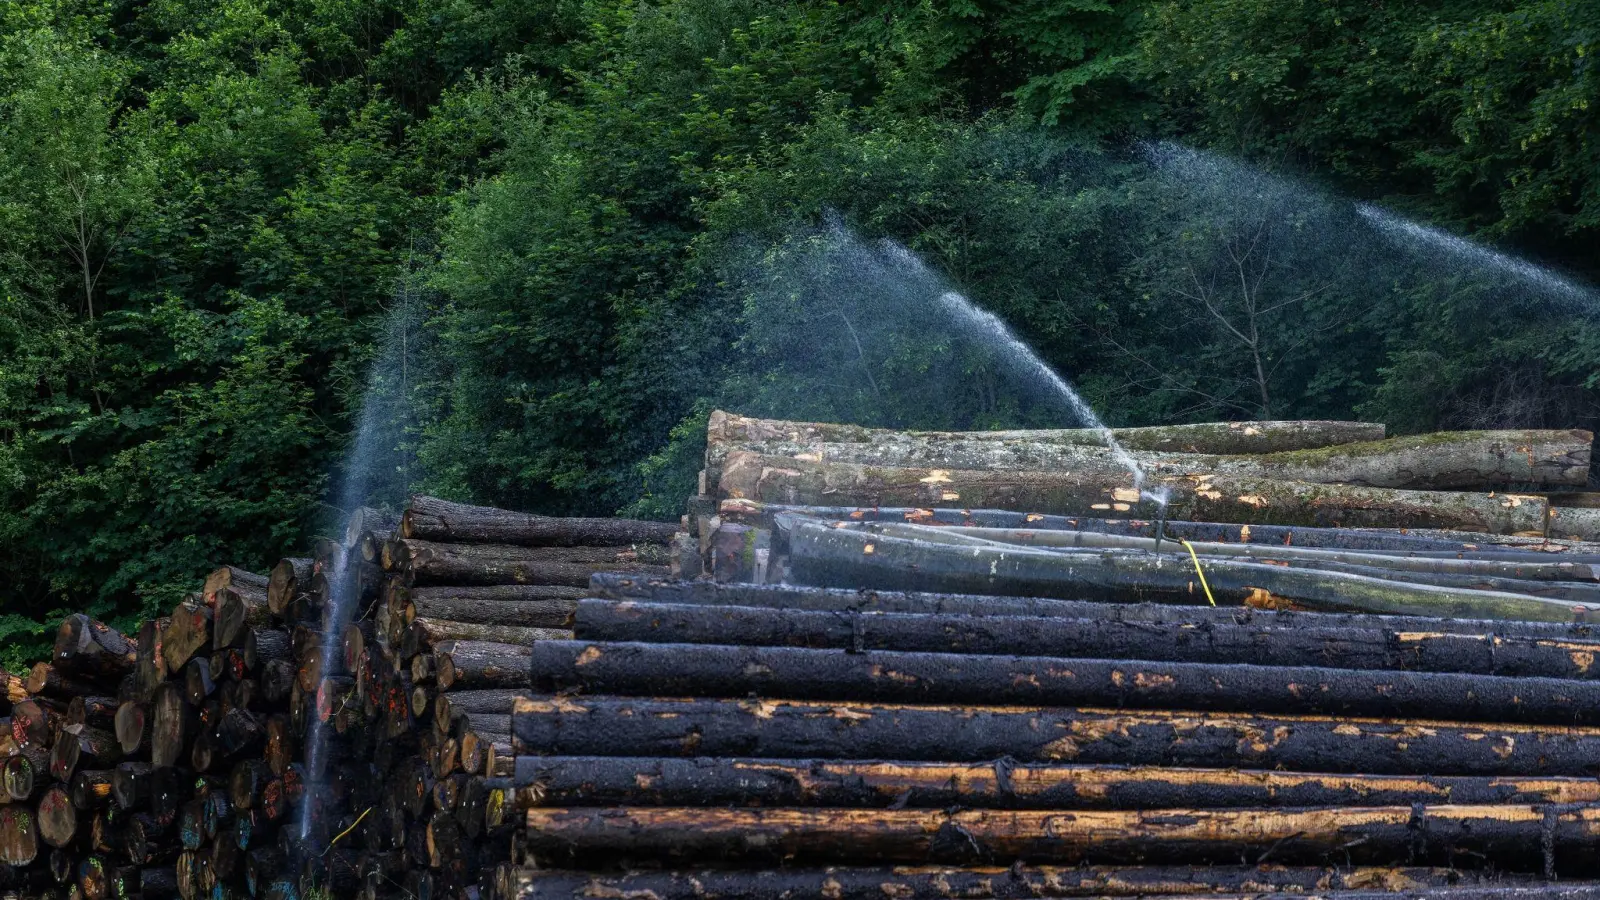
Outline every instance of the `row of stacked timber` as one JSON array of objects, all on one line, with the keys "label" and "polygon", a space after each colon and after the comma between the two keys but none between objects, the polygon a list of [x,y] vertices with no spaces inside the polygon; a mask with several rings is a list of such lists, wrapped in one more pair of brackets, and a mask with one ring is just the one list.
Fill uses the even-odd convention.
[{"label": "row of stacked timber", "polygon": [[507,648],[520,660],[537,639],[571,637],[565,627],[591,576],[599,571],[663,577],[674,526],[621,520],[549,519],[417,498],[400,518],[359,510],[342,540],[319,541],[310,557],[280,560],[265,576],[224,566],[166,616],[143,623],[135,637],[79,614],[62,621],[52,659],[23,676],[5,676],[4,729],[0,733],[0,894],[56,900],[298,898],[310,895],[470,899],[479,896],[481,875],[512,856],[512,833],[487,829],[488,775],[511,775],[510,711],[527,674],[498,655]]},{"label": "row of stacked timber", "polygon": [[1038,598],[665,580],[600,574],[572,615],[573,639],[540,641],[525,649],[529,696],[514,702],[510,775],[491,779],[490,819],[520,824],[524,865],[502,864],[494,887],[501,898],[624,897],[743,900],[791,897],[1079,897],[1212,895],[1454,898],[1599,897],[1600,797],[1593,761],[1600,758],[1598,636],[1585,625],[1054,600]]},{"label": "row of stacked timber", "polygon": [[1042,514],[1120,518],[1155,517],[1163,511],[1176,520],[1222,523],[1450,530],[1491,534],[1592,539],[1600,536],[1600,517],[1587,487],[1593,435],[1583,431],[1477,431],[1384,438],[1384,426],[1341,422],[1225,423],[1100,431],[901,432],[855,426],[756,419],[718,411],[711,415],[700,496],[690,507],[696,531],[703,531],[722,500],[811,506],[1005,509]]}]

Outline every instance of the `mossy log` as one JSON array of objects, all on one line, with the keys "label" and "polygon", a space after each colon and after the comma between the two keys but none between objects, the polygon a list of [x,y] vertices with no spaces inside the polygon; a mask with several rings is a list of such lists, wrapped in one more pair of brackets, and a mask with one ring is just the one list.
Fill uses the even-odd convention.
[{"label": "mossy log", "polygon": [[[790,504],[839,504],[925,507],[956,504],[1069,515],[1128,513],[1156,514],[1156,504],[1143,500],[1130,472],[1107,475],[1069,471],[1031,471],[1021,472],[898,467],[808,461],[737,451],[730,453],[719,483],[718,496]],[[1206,474],[1151,477],[1144,490],[1167,492],[1169,515],[1178,519],[1254,524],[1465,529],[1493,533],[1544,533],[1549,503],[1541,496],[1519,494],[1405,490]]]},{"label": "mossy log", "polygon": [[519,756],[513,779],[516,808],[579,806],[691,806],[877,808],[1119,809],[1359,806],[1405,805],[1412,803],[1523,804],[1600,804],[1600,783],[1591,778],[1541,778],[1338,774],[1226,769],[1029,764],[1002,760],[978,763],[615,757]]},{"label": "mossy log", "polygon": [[526,546],[622,546],[636,544],[668,544],[676,530],[676,524],[609,518],[555,518],[455,503],[419,495],[413,497],[402,518],[400,530],[403,537],[433,541],[516,544]]},{"label": "mossy log", "polygon": [[[1166,453],[1247,454],[1298,450],[1380,440],[1386,435],[1382,424],[1328,421],[1268,421],[1264,422],[1221,422],[1184,425],[1110,429],[1110,435],[1127,450]],[[955,432],[904,432],[858,426],[751,418],[719,410],[712,413],[708,425],[708,446],[769,441],[810,442],[892,443],[912,434],[923,439],[956,442],[983,441],[1033,441],[1071,446],[1106,446],[1106,430],[1086,429]]]},{"label": "mossy log", "polygon": [[979,862],[984,861],[1174,863],[1233,862],[1271,852],[1274,861],[1307,863],[1336,858],[1346,861],[1388,863],[1399,857],[1421,863],[1448,864],[1461,855],[1515,864],[1552,855],[1558,871],[1595,871],[1594,847],[1600,840],[1600,808],[1560,808],[1532,805],[1414,805],[1360,808],[1208,810],[1182,808],[1144,811],[857,810],[652,808],[604,809],[531,809],[525,814],[527,847],[539,857],[553,860],[642,855],[679,859],[826,859],[832,861]]},{"label": "mossy log", "polygon": [[1330,668],[992,655],[687,644],[608,643],[575,641],[542,641],[533,646],[530,665],[534,687],[547,692],[573,691],[630,696],[749,697],[901,703],[1001,704],[1320,714],[1374,717],[1429,717],[1465,721],[1600,725],[1600,682],[1537,678],[1513,678],[1455,673],[1371,671]]},{"label": "mossy log", "polygon": [[794,585],[760,585],[670,581],[614,574],[599,574],[591,581],[591,592],[598,598],[703,605],[713,607],[740,606],[834,612],[860,612],[1073,618],[1149,623],[1189,624],[1248,623],[1279,626],[1387,629],[1396,631],[1476,635],[1491,634],[1557,640],[1600,640],[1600,627],[1591,616],[1576,622],[1500,621],[1360,613],[1282,611],[1141,602],[1099,602],[1011,596],[861,589],[820,588]]},{"label": "mossy log", "polygon": [[[1487,490],[1509,486],[1582,488],[1587,482],[1592,434],[1585,431],[1459,431],[1401,437],[1321,448],[1241,455],[1170,454],[1135,451],[1130,455],[1149,476],[1170,477],[1198,473],[1312,483],[1426,490]],[[709,445],[706,461],[710,470],[722,472],[730,453],[751,452],[765,456],[862,465],[964,470],[1017,471],[1070,471],[1111,477],[1127,472],[1128,462],[1107,448],[1065,445],[1047,440],[978,440],[927,438],[911,433],[873,443],[771,440]]]},{"label": "mossy log", "polygon": [[931,761],[983,761],[1008,756],[1021,761],[1264,769],[1378,774],[1531,775],[1590,776],[1600,748],[1600,729],[1529,725],[1479,725],[1436,720],[1399,720],[1332,717],[982,706],[947,706],[597,697],[516,700],[512,717],[513,749],[520,755],[742,756]]},{"label": "mossy log", "polygon": [[[1446,900],[1532,900],[1538,890],[1562,891],[1562,886],[1538,885],[1522,896],[1498,893],[1527,883],[1527,879],[1505,873],[1488,874],[1453,868],[1333,866],[1324,867],[1254,866],[1026,866],[1005,866],[788,867],[766,870],[720,868],[612,873],[508,867],[495,878],[499,896],[508,900],[563,900],[574,897],[648,898],[652,900],[792,900],[803,897],[826,897],[830,900],[883,900],[887,897],[924,898],[931,900],[1032,900],[1036,898],[1205,896],[1227,897],[1268,895],[1293,900],[1292,894],[1322,895],[1330,892],[1357,900],[1353,892],[1415,892],[1437,887]],[[1592,900],[1581,894],[1564,900]],[[1600,895],[1591,885],[1581,889]]]},{"label": "mossy log", "polygon": [[575,562],[553,561],[529,555],[528,548],[510,545],[450,544],[407,540],[402,569],[407,578],[416,584],[489,585],[543,584],[583,587],[594,572],[628,570],[666,574],[666,567],[640,564],[631,558],[604,562]]},{"label": "mossy log", "polygon": [[1317,608],[1478,619],[1578,622],[1588,614],[1586,607],[1526,595],[1435,587],[1353,575],[1213,558],[1200,561],[1206,578],[1203,585],[1188,554],[1153,554],[1136,551],[1045,551],[983,542],[957,545],[902,538],[806,523],[791,534],[790,577],[802,584],[912,590],[931,590],[1078,598],[1204,602],[1208,593],[1218,604],[1239,605],[1259,591]]},{"label": "mossy log", "polygon": [[1281,625],[1271,617],[1242,621],[1152,622],[1115,619],[848,612],[591,599],[580,602],[574,618],[574,637],[585,640],[907,651],[1249,664],[1261,666],[1323,666],[1355,670],[1453,672],[1522,677],[1600,679],[1600,640],[1469,634],[1390,627],[1323,626],[1302,617]]}]

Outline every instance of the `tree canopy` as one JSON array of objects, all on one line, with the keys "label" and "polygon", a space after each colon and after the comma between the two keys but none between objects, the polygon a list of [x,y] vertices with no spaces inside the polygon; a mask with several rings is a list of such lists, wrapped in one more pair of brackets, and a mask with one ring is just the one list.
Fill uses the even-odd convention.
[{"label": "tree canopy", "polygon": [[676,517],[691,486],[710,408],[918,428],[1073,423],[1071,411],[948,311],[953,294],[999,316],[1114,424],[1271,417],[1364,417],[1407,431],[1464,426],[1594,426],[1600,399],[1597,269],[1600,6],[1575,0],[965,0],[947,3],[700,0],[14,0],[0,6],[0,635],[17,657],[61,608],[127,617],[170,605],[207,568],[226,562],[261,570],[339,520],[357,482],[382,503],[411,489],[546,512]]}]

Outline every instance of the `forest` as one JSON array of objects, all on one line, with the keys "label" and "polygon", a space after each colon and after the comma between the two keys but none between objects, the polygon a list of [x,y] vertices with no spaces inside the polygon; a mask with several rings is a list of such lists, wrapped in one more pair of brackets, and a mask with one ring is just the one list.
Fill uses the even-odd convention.
[{"label": "forest", "polygon": [[30,656],[67,608],[118,621],[170,607],[203,572],[224,562],[263,569],[366,502],[397,504],[408,491],[539,512],[676,519],[692,484],[710,410],[923,429],[1079,424],[1071,411],[944,311],[953,292],[1003,319],[1114,425],[1299,417],[1382,421],[1395,433],[1465,427],[1594,427],[1600,410],[1600,252],[1600,5],[1580,0],[789,0],[12,0],[0,5],[0,640],[2,664]]}]

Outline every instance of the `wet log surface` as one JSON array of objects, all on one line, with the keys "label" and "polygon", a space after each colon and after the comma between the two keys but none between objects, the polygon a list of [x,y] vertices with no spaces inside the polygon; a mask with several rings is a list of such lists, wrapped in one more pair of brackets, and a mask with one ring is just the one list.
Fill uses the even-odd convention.
[{"label": "wet log surface", "polygon": [[1460,721],[1600,725],[1600,683],[1542,678],[1512,678],[1455,673],[1375,671],[1311,667],[1277,667],[1253,665],[887,651],[855,652],[786,647],[568,641],[549,640],[533,646],[530,665],[534,686],[546,692],[572,691],[613,695],[850,700],[899,703],[1010,704],[1025,706],[1076,706],[1451,719]]},{"label": "wet log surface", "polygon": [[517,700],[511,718],[515,752],[563,755],[729,756],[979,762],[1005,757],[1028,762],[1274,769],[1333,773],[1590,776],[1600,749],[1600,729],[1523,725],[1474,725],[1434,719],[1397,720],[1330,717],[984,706],[952,706],[595,697]]},{"label": "wet log surface", "polygon": [[1032,764],[1001,760],[979,763],[846,761],[734,758],[556,757],[518,756],[515,763],[513,804],[516,808],[598,806],[691,806],[875,808],[1120,809],[1357,806],[1391,806],[1415,803],[1497,804],[1600,804],[1600,783],[1591,778],[1539,778],[1339,774],[1252,770]]},{"label": "wet log surface", "polygon": [[984,810],[743,810],[634,807],[625,809],[531,809],[525,814],[530,848],[551,858],[581,858],[610,854],[644,854],[664,858],[790,859],[979,863],[994,861],[1180,863],[1235,861],[1272,850],[1275,861],[1313,863],[1336,857],[1357,863],[1407,854],[1418,863],[1446,864],[1464,853],[1513,862],[1550,855],[1564,871],[1594,870],[1593,835],[1600,812],[1590,807],[1560,809],[1518,805],[1490,806],[1417,806],[1276,810],[1226,810],[1076,811],[1070,814],[1044,811]]},{"label": "wet log surface", "polygon": [[423,496],[414,496],[401,522],[403,537],[434,541],[517,544],[528,546],[620,546],[645,543],[664,544],[670,542],[677,524],[617,519],[554,518],[455,503]]},{"label": "wet log surface", "polygon": [[1414,629],[1404,622],[1389,627],[1317,625],[1318,616],[1278,619],[1276,614],[1198,622],[1025,616],[859,612],[590,599],[579,602],[574,615],[574,637],[588,640],[934,652],[1229,663],[1269,666],[1313,665],[1356,670],[1454,672],[1509,676],[1588,679],[1600,678],[1600,640],[1574,637],[1551,638],[1507,636],[1491,633],[1461,634]]},{"label": "wet log surface", "polygon": [[483,585],[550,585],[580,587],[587,585],[589,577],[596,571],[633,571],[665,573],[665,566],[640,564],[638,553],[628,550],[609,561],[574,561],[552,560],[521,547],[510,545],[433,543],[409,540],[406,544],[407,553],[402,565],[403,572],[416,584]]}]

